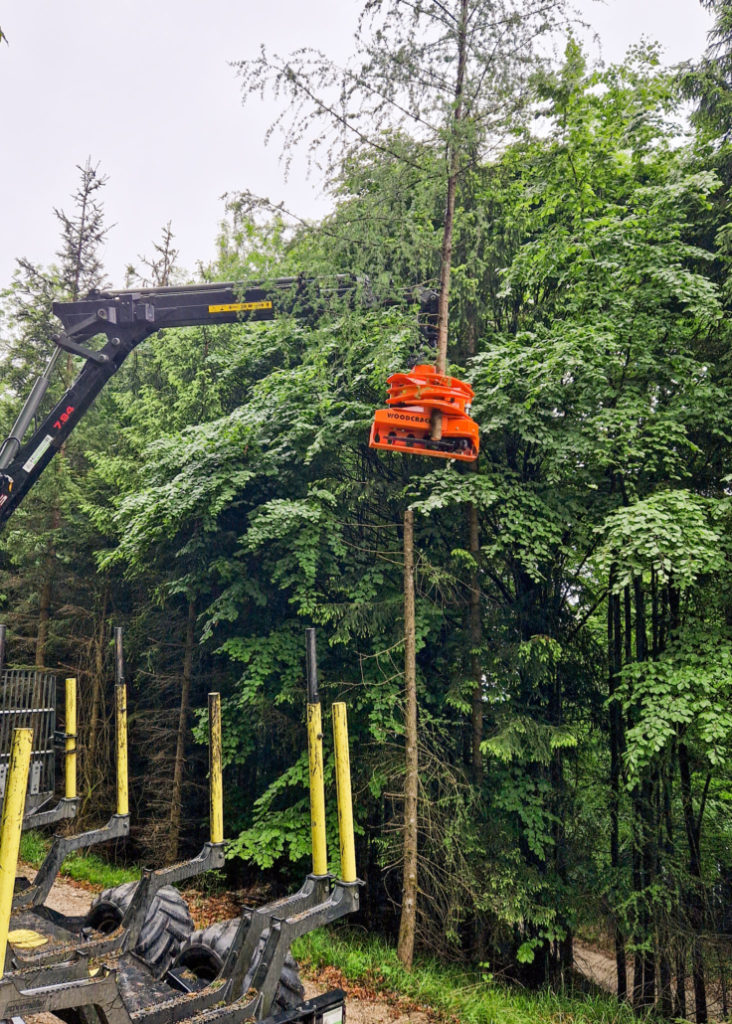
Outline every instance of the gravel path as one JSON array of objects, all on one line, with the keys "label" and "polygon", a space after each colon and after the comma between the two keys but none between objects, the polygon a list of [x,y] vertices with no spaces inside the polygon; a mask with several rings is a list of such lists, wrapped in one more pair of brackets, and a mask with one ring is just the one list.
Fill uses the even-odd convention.
[{"label": "gravel path", "polygon": [[574,956],[574,966],[578,971],[595,984],[607,991],[613,993],[617,992],[617,974],[615,958],[599,949],[579,940],[575,939],[573,944]]},{"label": "gravel path", "polygon": [[[397,1022],[401,1024],[427,1024],[430,1018],[424,1013],[420,1011],[414,1011],[405,1013],[397,1008],[379,1000],[364,1000],[352,995],[348,995],[347,1002],[347,1016],[348,1024],[393,1024]],[[328,990],[328,986],[309,980],[304,980],[306,999],[319,994]]]}]

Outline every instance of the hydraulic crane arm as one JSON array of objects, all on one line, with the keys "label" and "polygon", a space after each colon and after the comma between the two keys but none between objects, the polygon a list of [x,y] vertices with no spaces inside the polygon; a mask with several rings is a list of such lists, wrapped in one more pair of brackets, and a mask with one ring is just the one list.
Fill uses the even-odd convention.
[{"label": "hydraulic crane arm", "polygon": [[[10,434],[0,447],[0,530],[111,377],[115,374],[132,350],[146,338],[164,328],[226,323],[273,320],[278,313],[290,313],[301,318],[315,318],[337,300],[376,306],[367,279],[348,276],[319,279],[281,278],[261,283],[215,283],[192,286],[97,292],[80,301],[53,303],[53,311],[63,325],[63,331],[54,337],[56,347],[42,375],[37,379]],[[62,351],[84,358],[84,363],[74,382],[27,440],[25,435],[37,414]],[[437,293],[419,288],[412,293],[401,293],[387,304],[419,303],[421,332],[432,342],[436,320]],[[89,348],[89,342],[99,334],[107,339],[99,349]]]}]

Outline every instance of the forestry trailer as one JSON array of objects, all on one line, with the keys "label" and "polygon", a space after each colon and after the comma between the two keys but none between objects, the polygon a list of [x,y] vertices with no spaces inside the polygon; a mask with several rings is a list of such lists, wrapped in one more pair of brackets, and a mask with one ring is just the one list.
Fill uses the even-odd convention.
[{"label": "forestry trailer", "polygon": [[[173,885],[224,865],[220,695],[209,694],[210,839],[197,856],[167,868],[143,871],[141,879],[101,893],[84,917],[59,914],[43,904],[49,888],[14,879],[20,835],[27,818],[25,808],[34,739],[33,726],[15,728],[6,780],[0,836],[0,988],[0,1018],[16,1018],[47,1011],[72,1024],[243,1024],[254,1020],[272,1024],[344,1024],[344,992],[338,989],[306,1001],[289,946],[295,939],[358,909],[360,884],[356,872],[345,704],[332,705],[340,847],[341,878],[329,874],[327,858],[321,708],[318,690],[314,629],[307,631],[307,713],[313,869],[297,893],[196,932],[184,899]],[[124,689],[118,685],[118,815],[128,830]],[[94,833],[56,840],[53,878],[60,866],[57,843],[66,852],[92,844],[84,840]]]}]

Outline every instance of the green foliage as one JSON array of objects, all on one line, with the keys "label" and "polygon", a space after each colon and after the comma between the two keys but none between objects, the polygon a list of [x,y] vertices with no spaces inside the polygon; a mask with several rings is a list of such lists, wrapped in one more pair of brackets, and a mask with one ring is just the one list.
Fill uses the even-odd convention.
[{"label": "green foliage", "polygon": [[681,636],[666,649],[657,661],[629,663],[623,671],[623,681],[616,694],[626,713],[632,712],[633,725],[627,733],[628,786],[636,784],[641,771],[681,736],[693,742],[696,755],[712,769],[721,769],[729,756],[732,733],[732,714],[730,710],[732,694],[732,635],[726,627],[712,631],[708,624],[687,627]]},{"label": "green foliage", "polygon": [[642,577],[653,571],[662,583],[672,579],[679,588],[684,590],[694,585],[700,576],[719,571],[725,564],[725,555],[722,547],[723,535],[720,522],[715,529],[714,518],[719,522],[720,512],[715,503],[684,490],[654,494],[629,506],[617,509],[608,515],[602,528],[603,543],[598,553],[598,566],[602,572],[609,574],[611,566],[615,566],[614,587],[618,593],[637,577]]},{"label": "green foliage", "polygon": [[527,716],[522,717],[512,713],[502,721],[500,715],[496,716],[496,732],[482,744],[482,750],[506,763],[516,760],[524,762],[535,761],[546,765],[550,762],[555,751],[576,746],[578,741],[572,731],[565,727],[554,727],[540,724]]},{"label": "green foliage", "polygon": [[479,975],[446,965],[438,960],[418,957],[412,970],[408,972],[399,961],[393,948],[375,936],[367,936],[344,929],[329,931],[322,929],[298,939],[293,947],[294,955],[309,968],[334,967],[343,973],[348,982],[375,990],[382,997],[402,999],[423,1006],[444,1021],[458,1019],[466,1024],[485,1024],[497,1020],[518,1024],[548,1024],[566,1016],[577,1022],[591,1024],[629,1024],[633,1018],[631,1007],[620,1005],[610,996],[590,996],[564,991],[560,994],[545,992],[534,995],[496,983],[488,972]]}]

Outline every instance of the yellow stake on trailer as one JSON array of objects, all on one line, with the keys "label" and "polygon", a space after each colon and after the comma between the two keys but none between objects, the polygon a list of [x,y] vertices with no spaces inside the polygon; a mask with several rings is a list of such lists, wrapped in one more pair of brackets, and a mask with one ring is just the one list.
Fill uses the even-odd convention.
[{"label": "yellow stake on trailer", "polygon": [[126,687],[124,683],[115,685],[116,715],[117,780],[117,816],[125,816],[129,814],[128,779],[127,739],[127,720]]},{"label": "yellow stake on trailer", "polygon": [[326,825],[324,784],[321,703],[307,703],[307,723],[308,737],[310,798],[312,841],[312,866],[314,875],[326,875],[328,870],[327,855]]},{"label": "yellow stake on trailer", "polygon": [[224,843],[223,820],[222,750],[221,713],[220,693],[208,693],[209,722],[209,764],[210,786],[210,840],[213,845]]},{"label": "yellow stake on trailer", "polygon": [[346,705],[340,701],[332,705],[335,754],[338,815],[341,863],[341,879],[347,883],[357,882],[355,854],[352,801]]},{"label": "yellow stake on trailer", "polygon": [[309,781],[311,824],[312,867],[314,876],[325,876],[328,870],[323,760],[323,745],[321,704],[318,689],[316,639],[316,630],[310,627],[306,632],[307,708],[307,724],[309,763]]},{"label": "yellow stake on trailer", "polygon": [[77,797],[77,679],[72,677],[65,680],[65,712],[66,716],[65,735],[65,798],[70,800]]},{"label": "yellow stake on trailer", "polygon": [[33,735],[33,729],[25,728],[14,731],[0,827],[0,978],[4,973],[4,969],[20,840],[22,828]]}]

